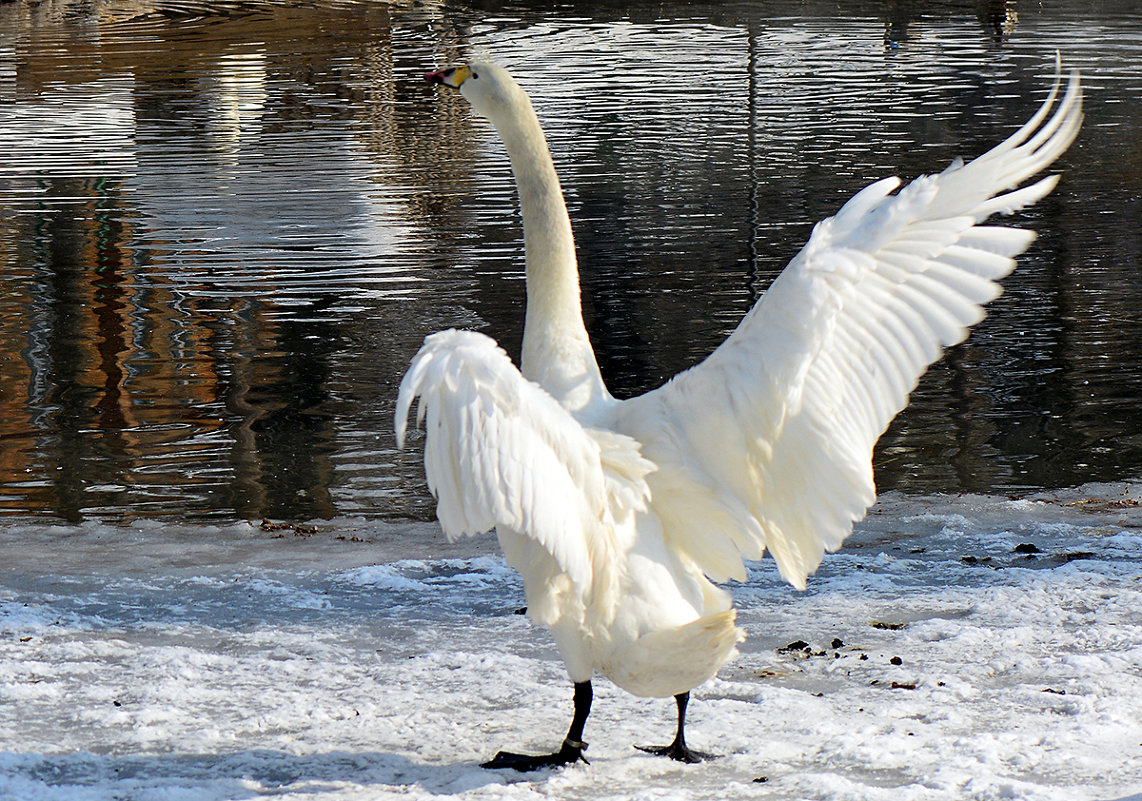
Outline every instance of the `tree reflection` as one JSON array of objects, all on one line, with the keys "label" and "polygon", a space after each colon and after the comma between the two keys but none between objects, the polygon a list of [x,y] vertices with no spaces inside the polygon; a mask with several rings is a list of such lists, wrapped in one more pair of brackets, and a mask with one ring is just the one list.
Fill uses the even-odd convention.
[{"label": "tree reflection", "polygon": [[[515,353],[522,324],[522,243],[511,178],[499,144],[459,99],[424,85],[422,71],[475,54],[510,63],[536,99],[564,184],[580,249],[585,312],[606,377],[619,397],[645,391],[704,357],[720,342],[822,219],[869,181],[895,172],[909,178],[996,143],[1041,100],[1055,28],[1065,29],[1064,63],[1098,67],[1081,146],[1067,155],[1060,191],[1021,221],[1043,234],[971,340],[935,367],[881,443],[876,470],[881,488],[1012,490],[1136,474],[1142,462],[1142,323],[1136,302],[1142,162],[1137,137],[1136,47],[1080,17],[991,0],[939,2],[757,2],[724,4],[575,2],[552,11],[549,4],[280,3],[226,0],[51,2],[0,5],[0,230],[0,511],[81,517],[432,515],[416,455],[393,451],[391,415],[398,380],[424,334],[450,326],[481,327]],[[1142,26],[1136,10],[1107,6],[1132,31]]]}]

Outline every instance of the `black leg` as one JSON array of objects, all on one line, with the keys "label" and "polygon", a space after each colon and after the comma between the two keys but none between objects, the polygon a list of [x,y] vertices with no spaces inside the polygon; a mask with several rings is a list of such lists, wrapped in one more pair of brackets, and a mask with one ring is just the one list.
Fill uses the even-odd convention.
[{"label": "black leg", "polygon": [[689,691],[675,696],[678,714],[678,722],[676,736],[673,742],[666,746],[634,746],[637,748],[648,753],[667,756],[677,761],[693,764],[714,758],[711,754],[692,750],[686,746],[684,731],[686,712],[689,699]]},{"label": "black leg", "polygon": [[588,746],[582,739],[586,721],[590,711],[593,695],[590,681],[574,683],[574,715],[571,725],[559,751],[545,755],[525,755],[502,751],[497,753],[492,760],[482,763],[481,767],[493,769],[509,768],[524,772],[549,767],[559,767],[579,761],[587,762],[582,753]]}]

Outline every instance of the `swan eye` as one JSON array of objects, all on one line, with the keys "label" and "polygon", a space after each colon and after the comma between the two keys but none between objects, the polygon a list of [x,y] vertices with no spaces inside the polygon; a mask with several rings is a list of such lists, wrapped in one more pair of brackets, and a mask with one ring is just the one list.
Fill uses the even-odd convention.
[{"label": "swan eye", "polygon": [[470,77],[473,79],[478,79],[479,77],[478,73],[474,72],[471,72]]}]

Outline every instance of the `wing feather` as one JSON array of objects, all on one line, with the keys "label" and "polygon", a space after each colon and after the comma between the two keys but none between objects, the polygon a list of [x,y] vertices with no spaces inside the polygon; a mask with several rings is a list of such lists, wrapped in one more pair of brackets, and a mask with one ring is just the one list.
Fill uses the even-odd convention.
[{"label": "wing feather", "polygon": [[616,427],[640,441],[643,455],[659,467],[648,476],[653,506],[672,545],[716,580],[744,577],[743,559],[754,559],[769,548],[786,580],[801,588],[826,551],[836,549],[876,498],[871,461],[873,447],[929,365],[983,317],[982,305],[1002,292],[996,281],[1014,269],[1014,258],[1034,240],[1033,232],[979,224],[994,213],[1009,213],[1042,198],[1056,186],[1057,175],[1017,188],[1057,159],[1074,140],[1082,121],[1080,80],[1072,73],[1064,98],[1056,105],[1061,76],[1034,117],[1002,143],[968,164],[957,161],[941,174],[920,177],[900,190],[897,178],[880,180],[856,194],[834,217],[817,225],[809,241],[727,340],[708,359],[657,390],[621,404]]},{"label": "wing feather", "polygon": [[478,534],[502,525],[541,544],[581,593],[608,588],[597,586],[601,567],[605,567],[615,517],[646,507],[648,493],[645,477],[655,466],[641,457],[636,442],[620,434],[586,428],[542,388],[524,378],[493,340],[477,332],[450,330],[428,336],[402,381],[396,408],[397,445],[404,446],[409,410],[417,396],[421,400],[416,419],[426,427],[424,458],[428,486],[437,500],[437,516],[449,539]]}]

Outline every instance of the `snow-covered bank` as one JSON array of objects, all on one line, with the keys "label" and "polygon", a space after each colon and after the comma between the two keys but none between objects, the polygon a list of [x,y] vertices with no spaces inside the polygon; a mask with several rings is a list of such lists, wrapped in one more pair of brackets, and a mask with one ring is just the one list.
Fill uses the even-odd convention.
[{"label": "snow-covered bank", "polygon": [[782,584],[769,560],[733,589],[748,638],[738,659],[695,693],[688,732],[693,745],[723,756],[700,766],[682,766],[635,751],[630,745],[670,739],[673,702],[630,697],[600,679],[587,734],[591,764],[532,776],[484,771],[476,764],[501,748],[548,750],[559,742],[570,716],[570,689],[548,636],[515,612],[524,604],[516,577],[495,554],[491,538],[447,547],[434,527],[335,520],[307,536],[242,524],[222,529],[147,522],[126,528],[7,523],[0,530],[0,797],[15,799],[475,798],[1058,799],[1142,799],[1142,524],[1142,485],[1119,483],[1024,499],[887,497],[801,594]]}]

